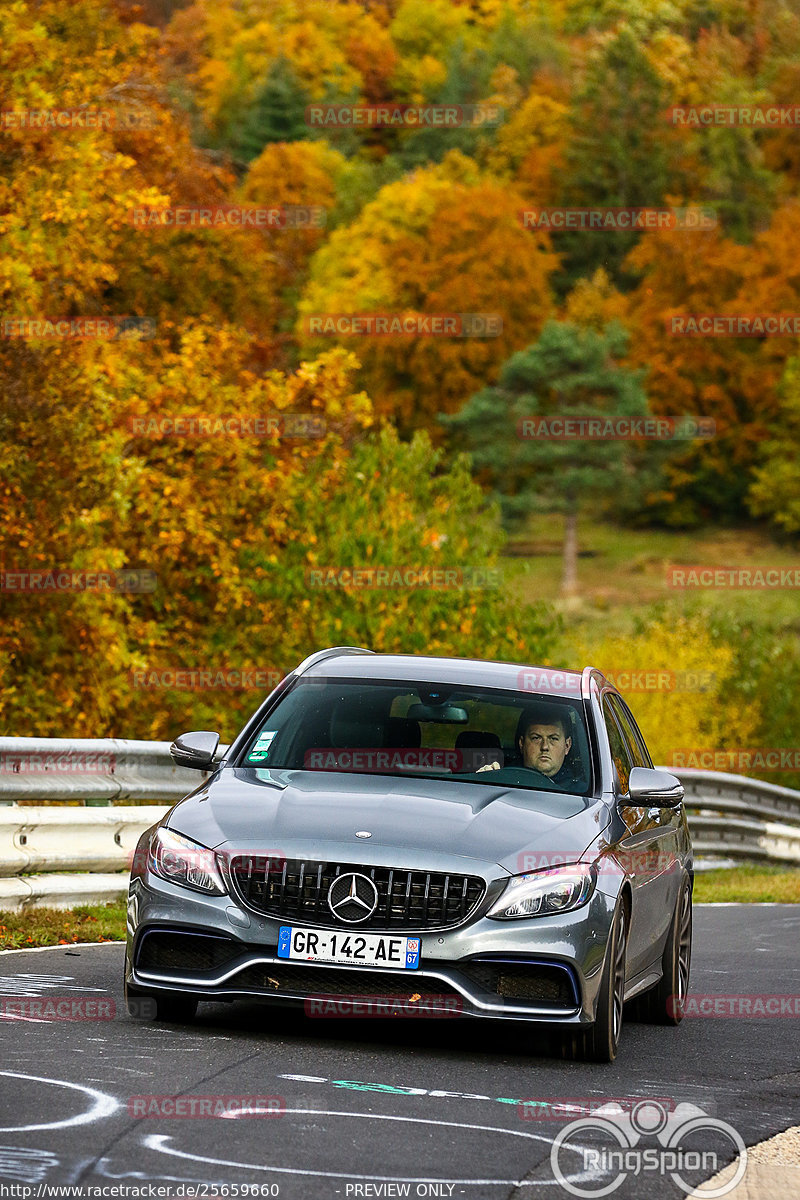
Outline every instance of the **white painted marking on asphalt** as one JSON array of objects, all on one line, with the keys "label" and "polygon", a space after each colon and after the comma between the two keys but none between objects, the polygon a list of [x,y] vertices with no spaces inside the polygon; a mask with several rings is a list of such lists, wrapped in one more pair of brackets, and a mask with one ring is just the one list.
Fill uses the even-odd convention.
[{"label": "white painted marking on asphalt", "polygon": [[120,1108],[120,1103],[113,1097],[96,1089],[70,1082],[5,1070],[0,1070],[0,1076],[21,1079],[69,1089],[83,1093],[93,1099],[94,1103],[91,1108],[74,1116],[48,1123],[22,1125],[13,1127],[0,1127],[0,1132],[25,1132],[48,1129],[59,1129],[71,1126],[91,1123],[110,1115]]},{"label": "white painted marking on asphalt", "polygon": [[[403,1085],[398,1086],[372,1083],[364,1081],[342,1081],[324,1077],[288,1074],[278,1074],[277,1078],[296,1081],[330,1084],[335,1087],[343,1087],[348,1090],[415,1097],[427,1096],[428,1099],[455,1099],[494,1102],[524,1106],[532,1113],[531,1119],[535,1119],[532,1111],[536,1108],[549,1108],[549,1102],[544,1100],[536,1100],[532,1097],[515,1100],[508,1098],[493,1097],[487,1094],[466,1093],[437,1089],[430,1090]],[[565,1112],[583,1113],[588,1114],[592,1111],[591,1107],[578,1105],[561,1105]],[[642,1099],[648,1098],[645,1094]]]},{"label": "white painted marking on asphalt", "polygon": [[0,956],[15,954],[22,954],[39,953],[49,951],[60,951],[63,953],[71,952],[76,953],[78,947],[84,948],[92,946],[109,945],[115,945],[119,947],[124,947],[125,941],[113,941],[105,940],[101,942],[92,942],[66,943],[52,946],[38,947],[14,948],[5,949],[0,951]]},{"label": "white painted marking on asphalt", "polygon": [[277,1077],[293,1081],[308,1082],[314,1082],[323,1083],[328,1082],[328,1078],[308,1075],[296,1074],[281,1074]]},{"label": "white painted marking on asphalt", "polygon": [[[450,1183],[454,1185],[531,1186],[559,1185],[555,1179],[533,1180],[499,1179],[442,1179],[424,1177],[365,1175],[356,1173],[324,1171],[246,1163],[239,1160],[225,1160],[195,1154],[167,1146],[172,1139],[166,1134],[148,1134],[142,1139],[145,1146],[166,1155],[214,1166],[323,1178],[365,1180],[381,1182],[403,1182],[411,1184]],[[408,1123],[494,1133],[544,1142],[551,1146],[553,1139],[543,1135],[497,1127],[385,1114],[359,1113],[350,1111],[316,1110],[286,1108],[284,1114],[339,1117]],[[566,1143],[564,1148],[583,1154],[587,1148],[573,1143]],[[583,1173],[579,1176],[564,1176],[569,1181],[584,1177]]]},{"label": "white painted marking on asphalt", "polygon": [[35,1148],[0,1146],[0,1174],[4,1178],[10,1178],[26,1184],[40,1182],[51,1168],[59,1166],[59,1159],[49,1151]]},{"label": "white painted marking on asphalt", "polygon": [[102,993],[106,989],[88,987],[68,982],[75,979],[73,975],[51,975],[27,973],[20,973],[12,975],[0,975],[0,995],[35,997],[41,996],[43,991],[57,989],[68,992],[89,992]]}]

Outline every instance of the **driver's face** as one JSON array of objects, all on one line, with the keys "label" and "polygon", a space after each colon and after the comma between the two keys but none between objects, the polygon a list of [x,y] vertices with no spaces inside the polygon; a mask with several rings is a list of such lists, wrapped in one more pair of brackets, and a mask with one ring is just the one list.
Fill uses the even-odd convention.
[{"label": "driver's face", "polygon": [[572,744],[571,737],[565,737],[560,725],[531,724],[527,729],[519,744],[525,767],[534,769],[548,776],[553,776],[559,771]]}]

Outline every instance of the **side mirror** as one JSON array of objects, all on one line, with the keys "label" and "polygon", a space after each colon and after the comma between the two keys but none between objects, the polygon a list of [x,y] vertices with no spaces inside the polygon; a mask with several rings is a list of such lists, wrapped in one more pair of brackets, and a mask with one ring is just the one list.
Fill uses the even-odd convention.
[{"label": "side mirror", "polygon": [[170,754],[174,763],[178,766],[205,771],[211,769],[220,739],[219,733],[207,731],[188,732],[178,737],[170,747]]},{"label": "side mirror", "polygon": [[629,792],[622,802],[627,806],[634,807],[652,806],[666,808],[677,808],[684,799],[684,788],[679,779],[666,771],[636,766],[631,769],[629,781]]}]

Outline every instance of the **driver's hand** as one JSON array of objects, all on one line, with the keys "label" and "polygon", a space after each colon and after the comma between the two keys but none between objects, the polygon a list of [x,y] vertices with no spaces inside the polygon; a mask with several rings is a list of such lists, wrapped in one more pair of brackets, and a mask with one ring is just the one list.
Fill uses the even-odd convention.
[{"label": "driver's hand", "polygon": [[476,773],[480,773],[488,771],[493,770],[501,769],[499,762],[495,761],[485,765],[477,769]]}]

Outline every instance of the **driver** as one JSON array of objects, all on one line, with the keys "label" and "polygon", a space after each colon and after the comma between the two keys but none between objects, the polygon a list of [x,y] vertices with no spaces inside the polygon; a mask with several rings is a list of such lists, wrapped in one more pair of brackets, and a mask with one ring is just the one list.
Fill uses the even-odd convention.
[{"label": "driver", "polygon": [[[559,706],[543,706],[527,707],[522,713],[519,720],[515,740],[524,767],[541,773],[558,785],[568,787],[574,782],[575,771],[564,765],[572,745],[569,718]],[[500,769],[500,763],[495,761],[479,768],[479,772]]]}]

